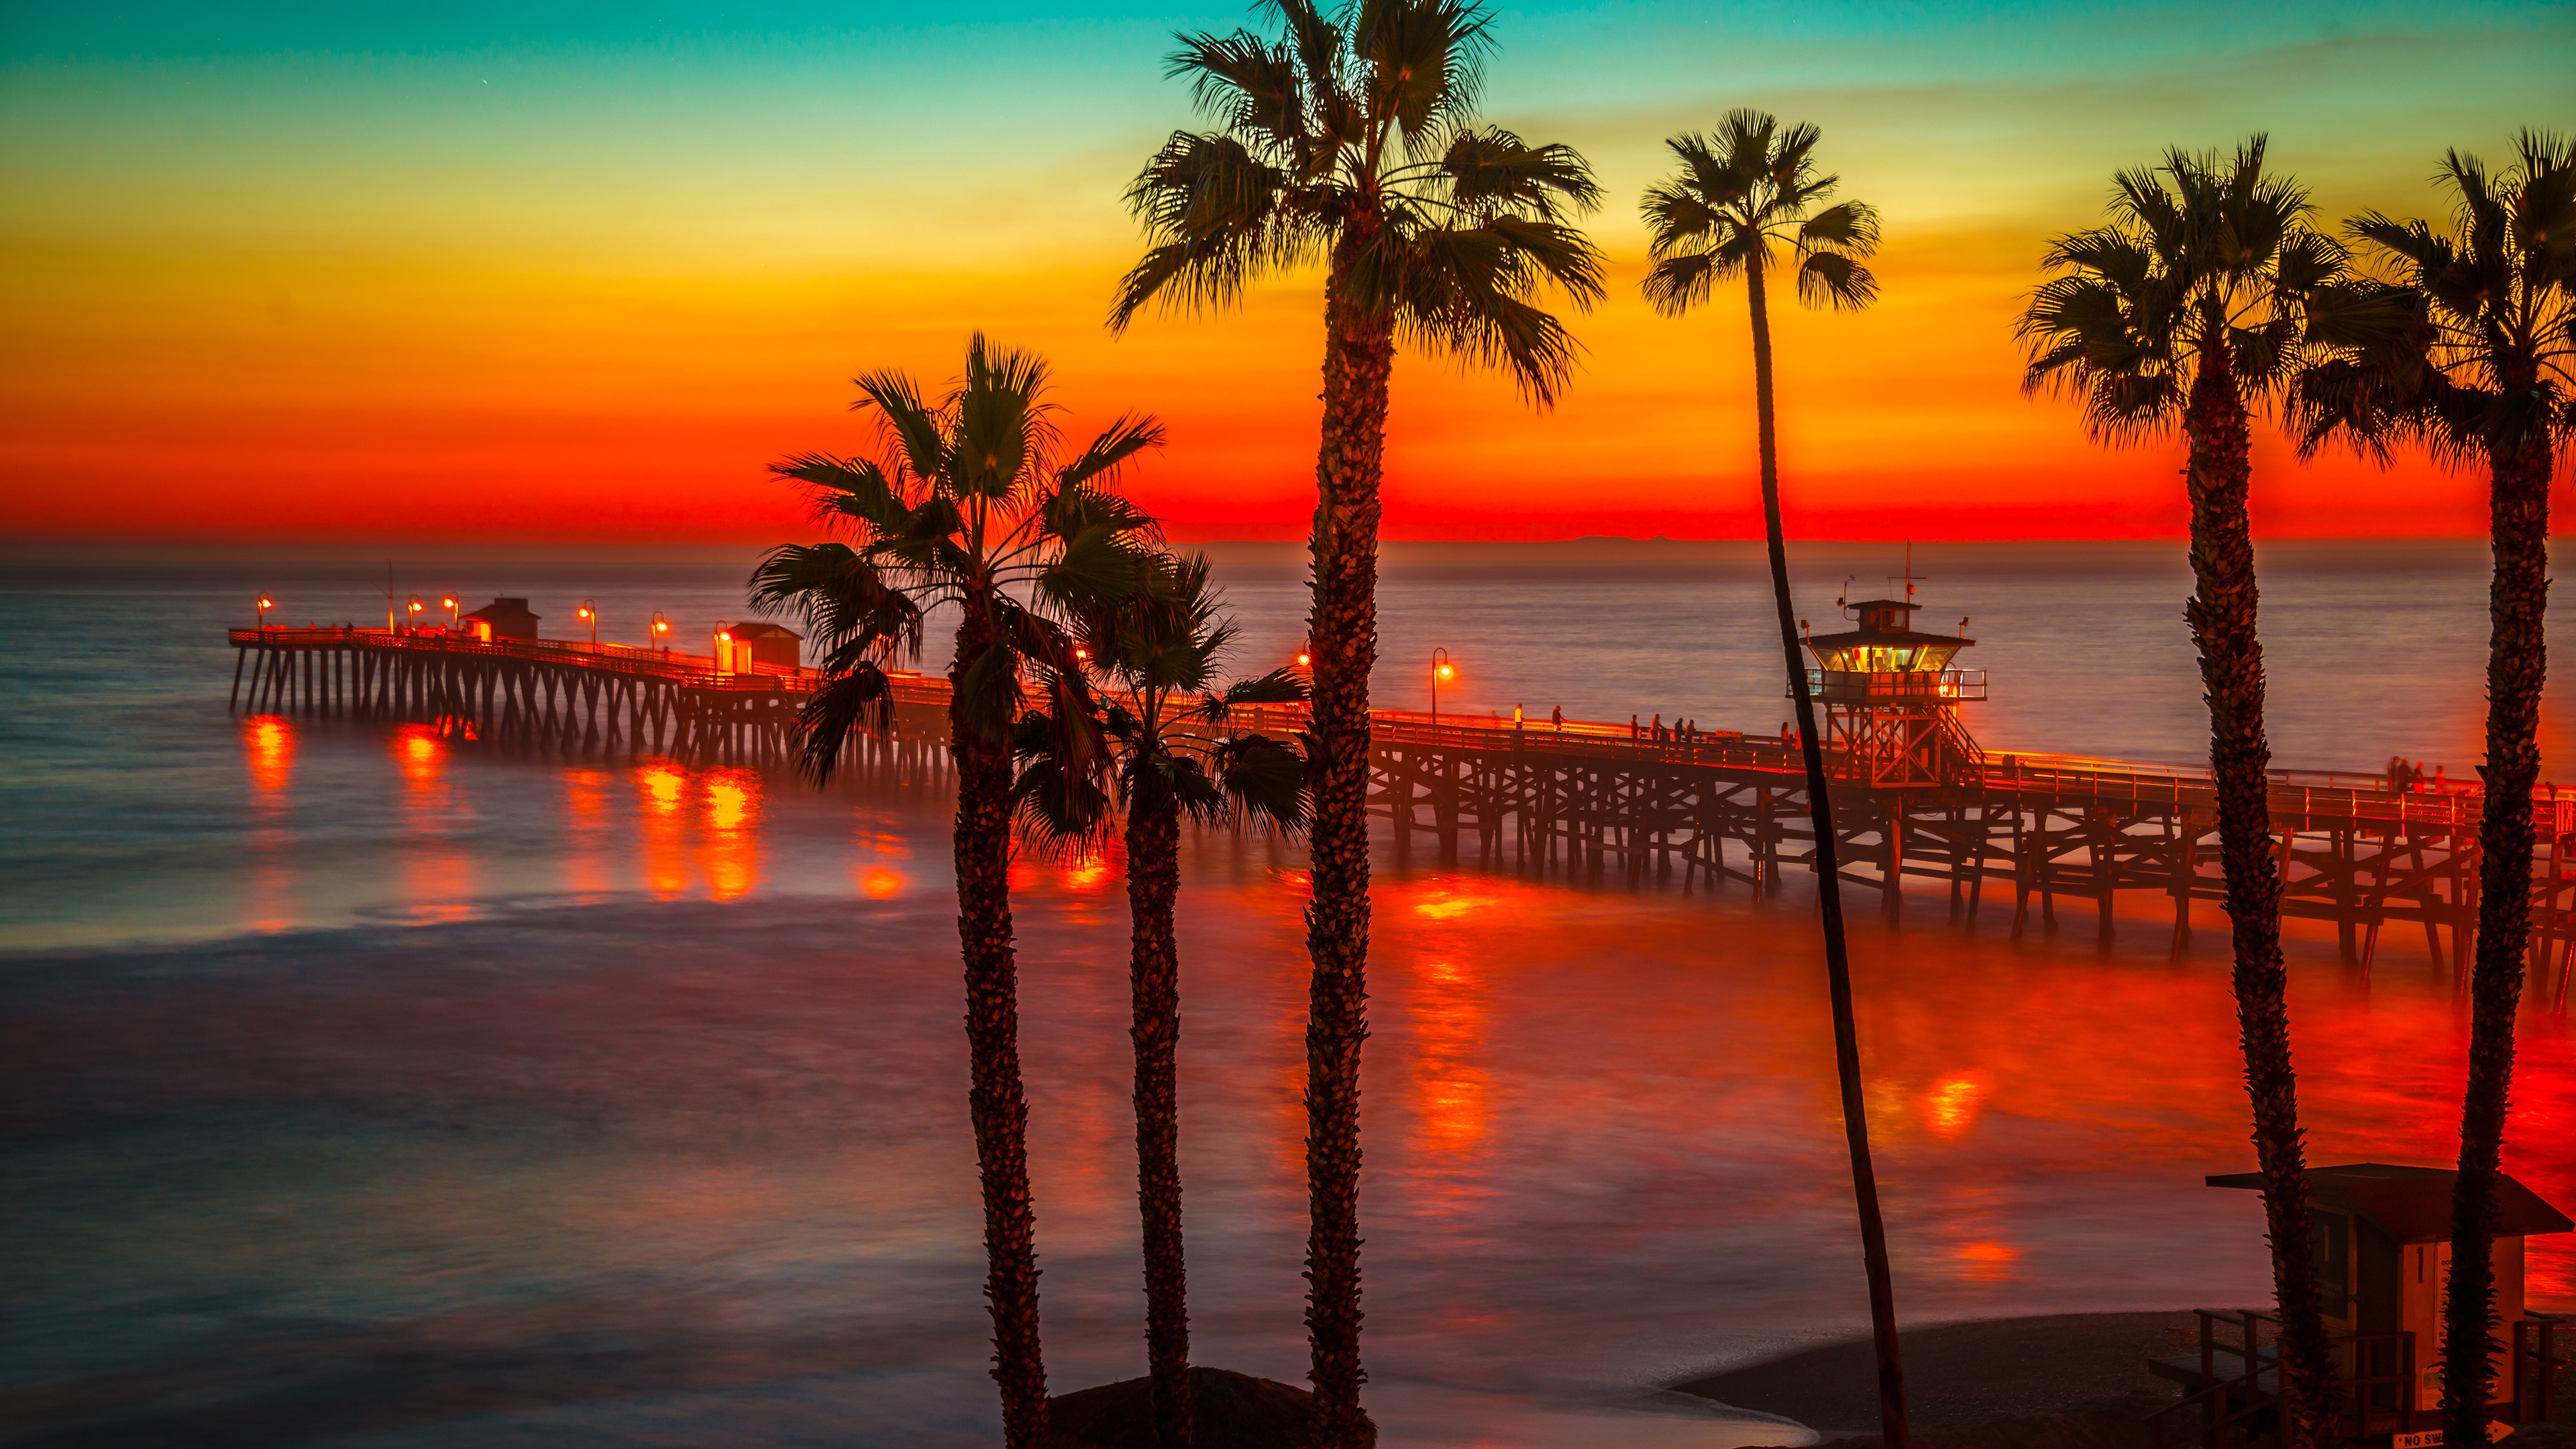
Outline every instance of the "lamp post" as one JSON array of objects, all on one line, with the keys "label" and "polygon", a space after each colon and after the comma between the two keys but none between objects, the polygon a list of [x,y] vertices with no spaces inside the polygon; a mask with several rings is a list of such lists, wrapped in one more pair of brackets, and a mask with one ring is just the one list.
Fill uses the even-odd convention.
[{"label": "lamp post", "polygon": [[443,596],[441,604],[451,612],[451,632],[461,628],[461,608],[459,599],[453,593]]},{"label": "lamp post", "polygon": [[411,596],[408,602],[408,610],[409,620],[416,631],[419,616],[424,610],[425,606],[422,600],[417,596]]},{"label": "lamp post", "polygon": [[1438,691],[1440,686],[1455,675],[1447,649],[1436,647],[1432,654],[1430,676],[1430,694],[1431,698],[1430,721],[1432,725],[1437,726]]},{"label": "lamp post", "polygon": [[265,613],[275,606],[272,598],[262,593],[255,601],[256,622],[259,628],[265,629]]},{"label": "lamp post", "polygon": [[666,660],[668,655],[667,637],[671,627],[662,611],[655,611],[651,617],[650,629],[653,642],[661,647]]},{"label": "lamp post", "polygon": [[597,613],[592,600],[584,599],[578,607],[577,617],[588,625],[589,631],[591,652],[597,653]]}]

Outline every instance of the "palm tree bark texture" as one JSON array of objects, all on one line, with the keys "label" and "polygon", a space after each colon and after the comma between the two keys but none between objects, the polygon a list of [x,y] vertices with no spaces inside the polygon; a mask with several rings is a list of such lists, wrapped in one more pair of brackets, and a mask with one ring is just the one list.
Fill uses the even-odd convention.
[{"label": "palm tree bark texture", "polygon": [[1040,1331],[1033,1209],[1026,1154],[1027,1109],[1017,1048],[1016,957],[1008,887],[1013,769],[1008,743],[986,738],[967,718],[966,671],[993,644],[990,622],[971,607],[960,625],[950,672],[952,751],[959,775],[953,847],[967,1006],[965,1022],[971,1061],[970,1109],[982,1184],[988,1271],[987,1295],[996,1334],[995,1377],[1002,1400],[1005,1442],[1014,1449],[1044,1449],[1051,1443]]},{"label": "palm tree bark texture", "polygon": [[1174,927],[1178,888],[1179,806],[1168,791],[1142,792],[1130,810],[1126,826],[1128,888],[1131,910],[1132,1041],[1135,1055],[1134,1102],[1147,1319],[1147,1344],[1156,1441],[1164,1449],[1188,1449],[1192,1439],[1186,1271],[1177,1144],[1178,957]]},{"label": "palm tree bark texture", "polygon": [[1327,295],[1323,423],[1317,470],[1319,499],[1313,527],[1314,602],[1309,631],[1313,680],[1308,944],[1312,962],[1306,1091],[1310,1212],[1308,1323],[1321,1444],[1350,1449],[1362,1443],[1358,1197],[1362,1158],[1359,1124],[1361,1050],[1367,1034],[1366,972],[1370,924],[1367,792],[1370,739],[1368,688],[1378,644],[1374,595],[1382,460],[1393,343],[1389,321],[1353,300],[1348,276],[1369,243],[1369,231],[1354,222],[1337,245]]},{"label": "palm tree bark texture", "polygon": [[2201,661],[2212,726],[2212,756],[2242,1050],[2275,1272],[2286,1402],[2316,1408],[2297,1428],[2309,1445],[2330,1445],[2338,1433],[2332,1370],[2322,1332],[2316,1256],[2309,1250],[2311,1220],[2288,1028],[2287,975],[2280,934],[2281,865],[2270,823],[2263,662],[2257,627],[2258,592],[2247,508],[2251,474],[2249,424],[2224,343],[2205,342],[2188,399],[2185,427],[2189,443],[2188,490],[2192,511],[2192,561],[2198,590],[2185,611]]},{"label": "palm tree bark texture", "polygon": [[[2455,1195],[2452,1264],[2445,1321],[2453,1327],[2443,1343],[2444,1420],[2449,1443],[2481,1443],[2491,1397],[2493,1339],[2498,1331],[2492,1260],[2496,1187],[2515,1056],[2514,1023],[2524,984],[2530,929],[2530,884],[2534,845],[2531,804],[2539,774],[2538,719],[2546,671],[2545,626],[2549,486],[2554,458],[2544,433],[2511,455],[2491,456],[2493,551],[2486,766],[2478,929],[2472,979],[2472,1026]],[[2467,1323],[2481,1327],[2475,1336],[2457,1331]]]},{"label": "palm tree bark texture", "polygon": [[1763,260],[1756,255],[1746,265],[1755,365],[1759,453],[1770,564],[1790,692],[1800,733],[1816,852],[1816,864],[1839,1082],[1873,1324],[1873,1337],[1885,1449],[1908,1449],[1910,1435],[1893,1302],[1892,1274],[1869,1142],[1841,898],[1833,812],[1812,695],[1807,684],[1785,554],[1785,530],[1778,479],[1773,391],[1773,364]]}]

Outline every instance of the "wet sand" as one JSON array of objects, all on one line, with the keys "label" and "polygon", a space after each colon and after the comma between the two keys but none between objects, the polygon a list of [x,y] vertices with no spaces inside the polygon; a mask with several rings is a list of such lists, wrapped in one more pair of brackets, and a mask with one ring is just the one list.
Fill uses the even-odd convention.
[{"label": "wet sand", "polygon": [[[2194,1314],[2185,1310],[2006,1318],[1907,1328],[1901,1334],[1911,1424],[1922,1431],[1978,1429],[2013,1420],[2059,1415],[2136,1421],[2179,1395],[2173,1386],[2148,1376],[2146,1360],[2189,1350],[2197,1343]],[[1876,1435],[1880,1415],[1871,1342],[1865,1337],[1811,1348],[1675,1385],[1676,1390],[1808,1425],[1826,1440]]]}]

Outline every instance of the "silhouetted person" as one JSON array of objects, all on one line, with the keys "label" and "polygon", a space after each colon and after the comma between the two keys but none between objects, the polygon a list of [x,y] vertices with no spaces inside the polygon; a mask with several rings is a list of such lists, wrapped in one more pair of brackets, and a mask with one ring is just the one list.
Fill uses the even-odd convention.
[{"label": "silhouetted person", "polygon": [[1552,723],[1556,732],[1562,733],[1564,726],[1564,717],[1560,706],[1552,707],[1551,716]]}]

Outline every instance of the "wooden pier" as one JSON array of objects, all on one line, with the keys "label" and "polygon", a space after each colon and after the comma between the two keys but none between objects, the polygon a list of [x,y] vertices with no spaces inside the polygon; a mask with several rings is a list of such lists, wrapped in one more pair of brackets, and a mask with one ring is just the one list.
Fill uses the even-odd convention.
[{"label": "wooden pier", "polygon": [[[1372,801],[1402,855],[1427,846],[1442,859],[1583,879],[1678,880],[1686,889],[1742,887],[1766,895],[1814,864],[1814,844],[1798,751],[1777,740],[1712,734],[1685,741],[1636,738],[1628,725],[1521,723],[1377,711],[1373,728]],[[1909,880],[1946,896],[1949,916],[1973,926],[2002,915],[2014,936],[2091,902],[2096,934],[2109,945],[2120,900],[2157,901],[2178,956],[2193,931],[2193,904],[2222,900],[2212,781],[2199,769],[2030,753],[1983,753],[1963,736],[1935,782],[1888,786],[1883,768],[1834,749],[1836,830],[1847,881],[1877,890],[1891,918],[1907,909]],[[821,675],[772,664],[721,672],[709,656],[567,641],[475,640],[443,631],[273,627],[234,631],[236,708],[418,724],[495,746],[582,759],[661,755],[693,763],[780,767],[792,757],[796,711]],[[2399,790],[2383,775],[2275,770],[2271,806],[2285,877],[2284,915],[2334,923],[2345,959],[2370,967],[2388,930],[2419,937],[2434,964],[2465,973],[2475,926],[2481,796],[2474,790]],[[2535,798],[2534,961],[2545,998],[2564,1007],[2576,950],[2576,794]],[[884,763],[914,778],[945,774],[947,684],[935,676],[898,676],[894,730],[862,742],[863,764]],[[1295,711],[1257,711],[1255,728],[1296,728]]]}]

